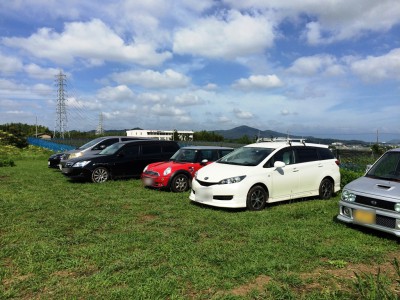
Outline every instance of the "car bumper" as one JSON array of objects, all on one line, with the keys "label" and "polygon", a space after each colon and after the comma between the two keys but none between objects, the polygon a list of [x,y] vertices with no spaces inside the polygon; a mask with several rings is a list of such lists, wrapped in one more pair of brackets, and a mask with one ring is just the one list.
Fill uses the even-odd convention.
[{"label": "car bumper", "polygon": [[61,170],[62,174],[68,177],[73,178],[90,178],[91,174],[92,173],[88,170],[80,168],[70,168],[63,167]]},{"label": "car bumper", "polygon": [[141,179],[144,186],[147,186],[155,188],[165,188],[169,186],[169,178],[171,177],[159,176],[154,176],[142,175]]},{"label": "car bumper", "polygon": [[[400,213],[392,212],[384,210],[367,208],[350,202],[340,201],[339,204],[339,214],[337,215],[337,219],[342,222],[346,223],[359,225],[376,230],[388,233],[400,237]],[[372,219],[367,218],[363,218],[357,217],[356,211],[364,213],[360,215],[372,216]]]},{"label": "car bumper", "polygon": [[51,168],[59,168],[59,164],[60,162],[58,161],[48,160],[48,167]]},{"label": "car bumper", "polygon": [[227,184],[217,184],[205,187],[201,185],[194,179],[192,182],[192,189],[189,198],[191,201],[207,205],[219,207],[230,208],[242,208],[246,207],[246,203],[247,193],[249,188],[241,183]]}]

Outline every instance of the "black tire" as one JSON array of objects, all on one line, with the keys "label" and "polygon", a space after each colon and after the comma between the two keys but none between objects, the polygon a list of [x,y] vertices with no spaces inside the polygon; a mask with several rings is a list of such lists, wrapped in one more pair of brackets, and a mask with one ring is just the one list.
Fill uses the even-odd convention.
[{"label": "black tire", "polygon": [[333,194],[334,185],[331,179],[327,178],[324,178],[321,182],[319,188],[319,197],[322,199],[326,200],[331,198]]},{"label": "black tire", "polygon": [[184,192],[188,190],[189,188],[189,180],[187,176],[183,174],[179,174],[175,176],[174,176],[171,182],[171,187],[170,185],[171,191],[178,193],[176,192]]},{"label": "black tire", "polygon": [[108,169],[107,169],[103,167],[99,167],[94,170],[93,171],[91,176],[92,182],[97,183],[101,183],[105,182],[109,179],[110,175]]},{"label": "black tire", "polygon": [[246,205],[248,210],[254,211],[258,211],[264,209],[268,198],[268,194],[265,189],[261,186],[260,185],[256,185],[251,188],[248,193],[247,198]]}]

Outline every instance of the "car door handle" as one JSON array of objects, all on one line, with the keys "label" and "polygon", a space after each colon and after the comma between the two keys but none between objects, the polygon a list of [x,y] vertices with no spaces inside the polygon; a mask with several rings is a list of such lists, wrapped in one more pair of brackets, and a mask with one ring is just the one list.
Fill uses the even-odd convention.
[{"label": "car door handle", "polygon": [[296,168],[295,169],[294,167],[293,172],[298,172],[300,170]]}]

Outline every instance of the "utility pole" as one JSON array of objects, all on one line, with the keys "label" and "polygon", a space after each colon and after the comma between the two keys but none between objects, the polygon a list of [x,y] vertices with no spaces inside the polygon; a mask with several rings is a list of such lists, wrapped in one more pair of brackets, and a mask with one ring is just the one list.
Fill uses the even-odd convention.
[{"label": "utility pole", "polygon": [[99,118],[99,122],[98,126],[96,130],[96,135],[102,135],[104,133],[103,122],[103,115],[104,114],[100,113]]},{"label": "utility pole", "polygon": [[58,75],[56,75],[57,94],[56,115],[56,123],[54,133],[54,137],[56,137],[56,133],[58,132],[60,136],[60,138],[64,138],[64,135],[67,131],[67,121],[66,98],[66,75],[61,72],[63,71],[60,71]]}]

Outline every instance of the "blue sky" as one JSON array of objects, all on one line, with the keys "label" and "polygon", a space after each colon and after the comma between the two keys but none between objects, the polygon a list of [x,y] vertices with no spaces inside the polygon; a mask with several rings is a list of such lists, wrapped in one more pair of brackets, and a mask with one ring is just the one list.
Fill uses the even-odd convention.
[{"label": "blue sky", "polygon": [[338,138],[387,141],[400,136],[400,0],[303,0],[254,0],[240,1],[184,0],[178,1],[156,0],[116,0],[111,2],[70,0],[62,3],[55,0],[22,0],[0,2],[0,124],[15,122],[44,125],[54,130],[56,123],[56,107],[57,99],[56,76],[61,72],[66,75],[67,130],[96,130],[102,113],[104,129],[128,129],[135,128],[169,130],[220,130],[245,125],[262,130],[272,130],[295,135]]}]

